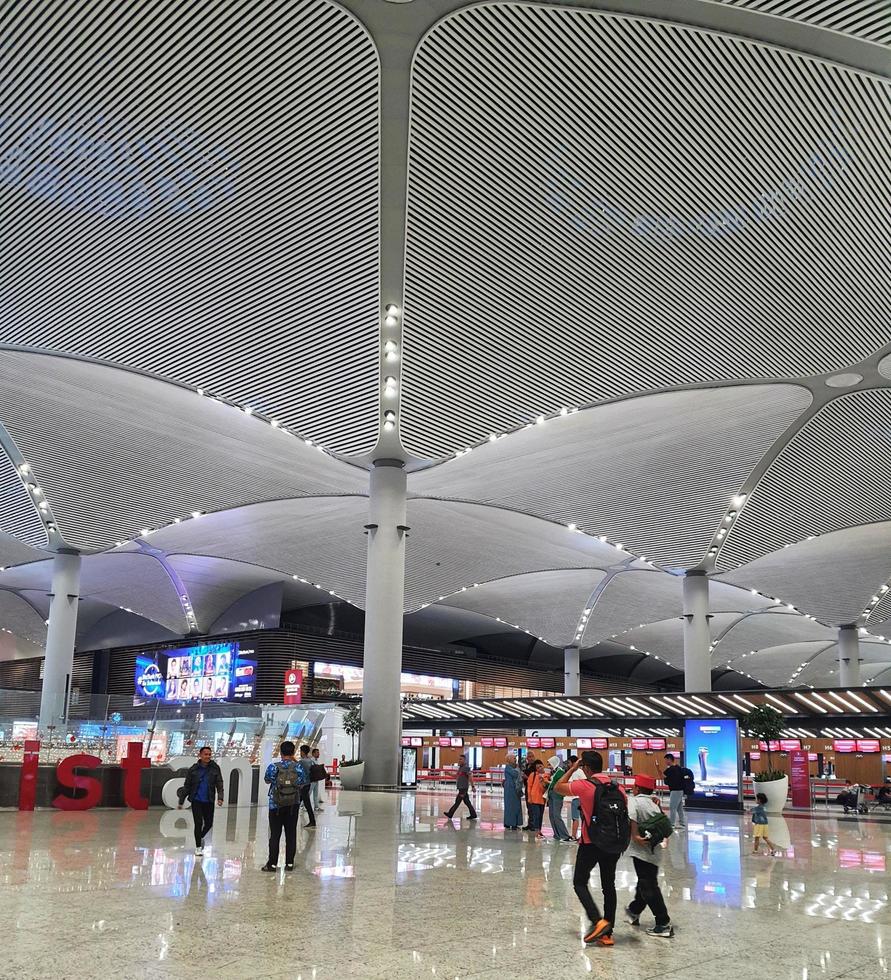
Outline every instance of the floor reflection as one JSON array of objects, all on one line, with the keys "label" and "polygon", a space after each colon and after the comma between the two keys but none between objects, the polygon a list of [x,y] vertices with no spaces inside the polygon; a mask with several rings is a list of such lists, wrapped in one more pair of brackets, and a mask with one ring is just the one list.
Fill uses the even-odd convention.
[{"label": "floor reflection", "polygon": [[[292,959],[295,969],[282,962],[280,975],[388,977],[513,975],[519,977],[588,974],[615,962],[633,980],[660,975],[640,933],[620,928],[610,962],[579,945],[580,914],[571,884],[575,847],[501,830],[497,799],[481,795],[478,823],[443,821],[441,793],[333,795],[315,830],[300,827],[295,872],[261,875],[267,842],[265,813],[245,807],[219,814],[205,858],[194,856],[190,817],[181,811],[91,811],[83,813],[0,813],[0,913],[14,926],[8,965],[0,965],[0,977],[57,977],[53,944],[42,932],[50,925],[78,962],[67,976],[102,977],[113,949],[126,949],[121,977],[189,976],[202,970],[190,950],[191,930],[215,929],[226,941],[204,969],[243,977],[284,915],[327,923],[318,938],[300,933]],[[772,817],[769,832],[783,856],[752,855],[751,825],[739,814],[689,814],[689,828],[670,837],[663,860],[663,890],[678,932],[671,949],[675,969],[688,972],[711,960],[739,968],[757,945],[780,941],[784,956],[767,958],[766,975],[797,980],[849,976],[851,980],[872,980],[887,973],[886,948],[891,939],[887,868],[891,842],[891,823],[806,815]],[[559,937],[558,971],[538,967],[540,937]],[[616,877],[622,907],[636,881],[630,860],[622,858]],[[842,940],[863,969],[825,957]],[[718,929],[721,941],[703,948],[702,938]],[[849,932],[832,933],[838,922]],[[323,940],[333,930],[337,943]]]}]

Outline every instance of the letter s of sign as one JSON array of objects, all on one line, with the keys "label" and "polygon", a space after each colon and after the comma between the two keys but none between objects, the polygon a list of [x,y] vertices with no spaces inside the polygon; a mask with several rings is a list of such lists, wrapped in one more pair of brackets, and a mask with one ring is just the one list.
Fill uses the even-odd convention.
[{"label": "letter s of sign", "polygon": [[98,767],[101,763],[101,758],[88,754],[76,754],[61,760],[57,766],[56,779],[61,786],[75,790],[85,790],[84,796],[67,796],[60,793],[52,801],[52,805],[60,810],[71,811],[86,810],[98,805],[101,799],[102,791],[100,782],[92,777],[76,775],[74,769],[90,769]]}]

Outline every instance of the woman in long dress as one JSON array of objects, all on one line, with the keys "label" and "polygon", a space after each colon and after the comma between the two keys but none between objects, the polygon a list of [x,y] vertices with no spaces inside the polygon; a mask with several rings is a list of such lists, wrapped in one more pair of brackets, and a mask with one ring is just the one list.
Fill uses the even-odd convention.
[{"label": "woman in long dress", "polygon": [[504,794],[503,821],[506,830],[518,830],[522,821],[522,810],[521,803],[523,788],[523,777],[517,765],[517,757],[512,754],[507,756],[506,763],[504,768],[503,789]]}]

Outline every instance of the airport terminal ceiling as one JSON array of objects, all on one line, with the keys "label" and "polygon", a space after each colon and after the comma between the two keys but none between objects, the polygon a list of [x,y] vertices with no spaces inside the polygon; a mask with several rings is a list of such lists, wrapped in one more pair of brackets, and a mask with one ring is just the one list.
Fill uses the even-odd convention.
[{"label": "airport terminal ceiling", "polygon": [[421,645],[466,644],[554,670],[565,646],[580,645],[582,668],[648,683],[677,677],[683,666],[681,575],[692,569],[709,574],[714,683],[833,686],[839,625],[857,625],[865,683],[891,682],[891,511],[891,338],[888,312],[891,14],[882,0],[487,3],[291,0],[268,5],[155,3],[68,5],[57,1],[13,10],[2,29],[5,90],[0,118],[0,192],[4,243],[0,347],[0,657],[30,657],[45,644],[53,554],[70,549],[84,554],[77,647],[90,650],[112,636],[136,643],[205,633],[272,587],[284,611],[364,609],[368,471],[374,459],[402,459],[408,468],[405,634]]}]

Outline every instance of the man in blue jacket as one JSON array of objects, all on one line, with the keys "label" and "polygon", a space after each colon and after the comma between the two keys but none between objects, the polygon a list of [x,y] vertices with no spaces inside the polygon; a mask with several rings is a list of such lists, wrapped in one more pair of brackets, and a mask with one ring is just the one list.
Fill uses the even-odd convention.
[{"label": "man in blue jacket", "polygon": [[264,780],[269,786],[269,844],[268,859],[262,870],[266,872],[276,872],[282,831],[285,835],[285,871],[293,870],[296,853],[298,813],[303,787],[308,784],[303,768],[295,758],[295,744],[289,740],[280,744],[280,761],[271,763],[266,769]]}]

